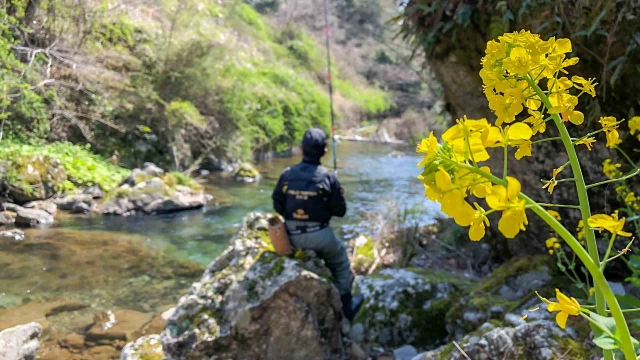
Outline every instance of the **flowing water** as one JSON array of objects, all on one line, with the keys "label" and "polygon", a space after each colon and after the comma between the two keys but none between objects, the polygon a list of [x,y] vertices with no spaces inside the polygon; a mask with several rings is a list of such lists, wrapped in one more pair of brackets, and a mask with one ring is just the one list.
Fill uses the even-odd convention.
[{"label": "flowing water", "polygon": [[[60,214],[53,228],[29,230],[24,241],[0,241],[0,328],[12,320],[19,323],[33,320],[37,311],[29,310],[29,304],[41,299],[51,303],[62,299],[86,306],[93,311],[115,307],[157,313],[172,305],[194,280],[198,279],[204,267],[225,249],[245,214],[252,211],[271,211],[271,192],[282,170],[297,162],[300,158],[284,158],[261,164],[262,180],[255,184],[238,184],[234,180],[216,177],[209,180],[204,187],[215,197],[212,205],[201,210],[158,216],[135,217],[73,216]],[[416,178],[419,172],[416,166],[419,159],[411,149],[369,144],[343,143],[338,146],[339,178],[345,189],[348,205],[348,212],[345,218],[335,220],[332,225],[345,239],[358,233],[375,231],[375,224],[370,219],[390,214],[392,209],[404,208],[411,209],[416,221],[426,224],[439,214],[439,206],[425,199],[423,186]],[[389,156],[391,151],[404,151],[404,156]],[[324,160],[328,166],[332,161],[329,154]]]}]

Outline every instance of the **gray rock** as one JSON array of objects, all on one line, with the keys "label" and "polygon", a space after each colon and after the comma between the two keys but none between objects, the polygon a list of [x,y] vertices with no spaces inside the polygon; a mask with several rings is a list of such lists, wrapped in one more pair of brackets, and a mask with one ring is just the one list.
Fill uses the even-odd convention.
[{"label": "gray rock", "polygon": [[39,343],[39,339],[42,333],[42,328],[40,324],[33,322],[28,324],[18,326],[4,330],[0,332],[0,359],[5,360],[35,360],[40,345]]},{"label": "gray rock", "polygon": [[20,226],[29,227],[33,227],[41,225],[48,225],[53,224],[54,220],[53,216],[47,212],[43,210],[31,209],[25,209],[23,208],[17,212],[17,216],[15,222],[16,225]]},{"label": "gray rock", "polygon": [[414,357],[418,355],[418,352],[415,347],[414,347],[410,345],[405,345],[393,351],[393,354],[396,360],[410,360],[414,358]]},{"label": "gray rock", "polygon": [[85,188],[82,192],[82,194],[91,196],[94,199],[99,199],[104,197],[105,195],[104,190],[103,192],[99,185],[96,185]]},{"label": "gray rock", "polygon": [[145,174],[149,176],[156,177],[163,175],[165,171],[157,166],[153,163],[149,162],[145,162],[143,166],[143,170]]},{"label": "gray rock", "polygon": [[13,230],[4,231],[0,231],[0,239],[8,239],[16,241],[20,241],[24,240],[25,236],[24,232],[22,230],[16,229],[11,229]]},{"label": "gray rock", "polygon": [[404,269],[384,269],[376,274],[365,277],[357,277],[355,283],[358,291],[364,295],[365,302],[354,322],[364,324],[366,342],[379,344],[385,348],[409,344],[421,347],[433,347],[439,345],[448,335],[445,318],[452,304],[451,300],[459,289],[455,278],[439,276],[434,272],[423,272]]},{"label": "gray rock", "polygon": [[364,328],[363,324],[357,323],[352,326],[349,332],[349,338],[354,342],[360,343],[364,341]]},{"label": "gray rock", "polygon": [[40,201],[35,201],[29,202],[23,205],[24,208],[35,209],[46,211],[48,213],[55,216],[57,212],[57,206],[54,202],[50,201],[42,201],[38,200]]},{"label": "gray rock", "polygon": [[10,211],[16,213],[20,210],[24,208],[14,203],[3,203],[3,207],[6,211]]},{"label": "gray rock", "polygon": [[616,282],[608,282],[611,289],[615,295],[626,295],[626,291],[624,286],[622,283]]},{"label": "gray rock", "polygon": [[91,205],[85,202],[75,202],[70,210],[71,213],[76,214],[84,214],[89,213],[93,211],[93,207],[92,203]]},{"label": "gray rock", "polygon": [[89,194],[76,194],[74,195],[68,195],[54,200],[54,202],[60,210],[71,211],[75,208],[82,207],[86,207],[93,208],[94,204],[93,196]]},{"label": "gray rock", "polygon": [[149,359],[164,358],[165,356],[163,349],[160,335],[147,335],[133,342],[128,343],[122,350],[120,360],[142,360]]},{"label": "gray rock", "polygon": [[14,223],[15,222],[15,218],[12,216],[6,211],[1,211],[0,214],[0,226],[5,225],[10,225]]},{"label": "gray rock", "polygon": [[507,323],[512,325],[513,326],[517,326],[525,323],[527,322],[521,318],[523,317],[516,314],[510,313],[506,315],[504,319]]},{"label": "gray rock", "polygon": [[187,294],[181,298],[161,335],[165,355],[171,359],[254,359],[258,360],[293,359],[339,359],[344,351],[341,332],[342,309],[339,295],[332,283],[325,278],[328,274],[317,258],[307,258],[306,253],[303,260],[279,257],[270,252],[264,252],[264,245],[259,229],[269,216],[252,213],[244,219],[243,226],[233,240],[232,245],[208,266],[199,282],[194,283]]}]

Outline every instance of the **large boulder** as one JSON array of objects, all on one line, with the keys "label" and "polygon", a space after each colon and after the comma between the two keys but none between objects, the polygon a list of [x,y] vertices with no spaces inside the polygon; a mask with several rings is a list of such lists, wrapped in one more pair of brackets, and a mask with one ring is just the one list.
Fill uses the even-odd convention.
[{"label": "large boulder", "polygon": [[94,198],[94,194],[83,194],[74,194],[68,195],[55,199],[54,202],[60,210],[70,211],[72,213],[82,213],[91,212],[95,208],[96,204]]},{"label": "large boulder", "polygon": [[[204,193],[202,187],[192,179],[179,173],[166,173],[152,163],[145,163],[145,169],[134,169],[129,177],[124,180],[120,186],[108,192],[103,200],[97,207],[97,211],[101,213],[126,216],[131,215],[154,214],[168,213],[185,210],[201,208],[210,200],[210,196]],[[76,203],[72,210],[82,210],[80,206]]]},{"label": "large boulder", "polygon": [[16,226],[33,227],[43,225],[48,225],[53,224],[54,220],[53,216],[49,213],[43,210],[22,208],[18,210],[15,222]]},{"label": "large boulder", "polygon": [[55,195],[67,180],[67,175],[59,160],[45,155],[26,155],[15,158],[8,163],[2,176],[4,187],[9,195],[15,202],[20,204],[32,201],[47,199]]},{"label": "large boulder", "polygon": [[341,328],[342,315],[340,298],[336,289],[328,279],[329,275],[316,257],[307,253],[298,253],[295,258],[279,257],[272,252],[267,233],[267,214],[249,214],[228,249],[208,266],[200,281],[193,284],[187,295],[183,296],[168,320],[167,327],[161,335],[164,350],[168,359],[317,359],[338,359],[343,352]]},{"label": "large boulder", "polygon": [[357,290],[365,296],[365,303],[354,321],[354,329],[359,328],[361,323],[364,331],[363,339],[371,343],[375,343],[386,348],[409,344],[423,349],[436,347],[444,343],[448,335],[445,323],[445,318],[455,301],[460,295],[461,290],[467,286],[466,281],[434,271],[411,269],[386,269],[366,277],[360,277],[356,279]]},{"label": "large boulder", "polygon": [[42,333],[42,327],[37,323],[33,322],[28,324],[18,326],[4,330],[0,332],[0,359],[5,360],[35,360],[37,352],[40,346],[39,339]]}]

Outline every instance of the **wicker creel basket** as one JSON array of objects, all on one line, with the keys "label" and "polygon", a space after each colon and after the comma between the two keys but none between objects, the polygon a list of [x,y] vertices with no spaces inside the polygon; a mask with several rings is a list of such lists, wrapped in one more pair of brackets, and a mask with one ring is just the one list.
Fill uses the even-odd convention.
[{"label": "wicker creel basket", "polygon": [[268,220],[269,226],[268,233],[276,253],[276,254],[281,255],[288,255],[292,253],[292,249],[285,225],[281,218],[277,216],[273,216]]}]

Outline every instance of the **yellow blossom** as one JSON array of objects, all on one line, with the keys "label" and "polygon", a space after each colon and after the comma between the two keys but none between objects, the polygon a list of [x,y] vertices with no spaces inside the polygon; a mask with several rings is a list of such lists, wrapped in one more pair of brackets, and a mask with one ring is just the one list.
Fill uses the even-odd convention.
[{"label": "yellow blossom", "polygon": [[554,250],[553,249],[549,249],[548,252],[551,256],[552,255],[554,254]]},{"label": "yellow blossom", "polygon": [[595,139],[591,137],[586,137],[588,138],[584,138],[577,141],[576,144],[582,144],[586,146],[589,151],[593,150],[592,149],[592,145],[597,141]]},{"label": "yellow blossom", "polygon": [[610,117],[601,117],[599,121],[603,128],[606,134],[607,143],[606,144],[607,147],[612,148],[616,147],[621,141],[619,138],[619,134],[616,129],[617,129],[617,123],[614,117],[608,116]]},{"label": "yellow blossom", "polygon": [[596,96],[595,87],[598,83],[594,83],[594,79],[591,79],[587,80],[579,76],[573,76],[571,79],[574,85],[574,87],[594,97]]},{"label": "yellow blossom", "polygon": [[553,210],[547,210],[548,213],[553,216],[556,220],[560,221],[562,220],[560,215],[557,211]]},{"label": "yellow blossom", "polygon": [[548,239],[545,242],[547,248],[550,249],[554,248],[554,243],[555,245],[558,241],[556,237],[552,237]]},{"label": "yellow blossom", "polygon": [[546,130],[546,123],[543,118],[541,113],[537,111],[529,109],[528,112],[531,116],[523,121],[532,125],[533,136],[534,135],[538,133],[544,133]]},{"label": "yellow blossom", "polygon": [[639,133],[638,138],[639,141],[640,139],[640,116],[633,116],[629,121],[629,126],[631,135],[633,135],[637,132]]},{"label": "yellow blossom", "polygon": [[618,218],[618,211],[616,210],[612,215],[600,214],[595,215],[591,216],[588,220],[588,225],[593,228],[601,231],[606,230],[616,235],[625,237],[629,237],[633,234],[623,231],[625,223],[626,218]]},{"label": "yellow blossom", "polygon": [[579,219],[578,225],[576,229],[577,237],[579,239],[583,239],[585,238],[585,234],[584,223],[582,219],[580,221]]},{"label": "yellow blossom", "polygon": [[515,158],[518,160],[525,156],[532,156],[532,147],[531,141],[525,141],[518,146],[518,149],[515,154]]},{"label": "yellow blossom", "polygon": [[512,75],[517,75],[523,77],[527,75],[532,65],[532,59],[526,49],[522,47],[518,47],[511,49],[510,54],[503,62],[504,68]]},{"label": "yellow blossom", "polygon": [[567,320],[570,315],[575,316],[580,314],[580,305],[575,298],[571,297],[571,298],[556,289],[556,297],[558,300],[558,302],[550,302],[546,305],[549,312],[559,312],[556,316],[556,321],[560,328],[565,329]]},{"label": "yellow blossom", "polygon": [[521,184],[517,179],[507,176],[507,186],[498,185],[492,187],[491,194],[487,196],[486,200],[488,205],[495,210],[502,211],[502,215],[498,224],[498,228],[503,235],[508,238],[514,238],[520,231],[524,231],[528,222],[525,210],[525,201],[518,198],[521,188]]},{"label": "yellow blossom", "polygon": [[486,213],[483,208],[481,208],[477,203],[473,203],[477,210],[474,213],[473,220],[470,227],[469,232],[469,238],[473,241],[478,241],[484,237],[485,233],[485,227],[490,225],[488,218],[486,217]]},{"label": "yellow blossom", "polygon": [[425,154],[423,158],[418,165],[419,168],[430,163],[435,159],[439,145],[437,139],[434,135],[432,130],[429,135],[427,139],[422,139],[421,143],[417,145],[416,152]]},{"label": "yellow blossom", "polygon": [[622,173],[618,170],[621,166],[621,164],[617,163],[616,164],[612,164],[612,160],[610,159],[606,159],[603,163],[603,173],[610,179],[617,178]]},{"label": "yellow blossom", "polygon": [[636,197],[634,192],[629,192],[626,196],[624,200],[626,204],[631,206],[632,205],[636,202]]},{"label": "yellow blossom", "polygon": [[544,181],[543,189],[548,188],[549,195],[550,194],[552,194],[558,182],[557,182],[556,178],[559,173],[564,169],[565,165],[564,165],[559,168],[553,170],[552,180]]}]

